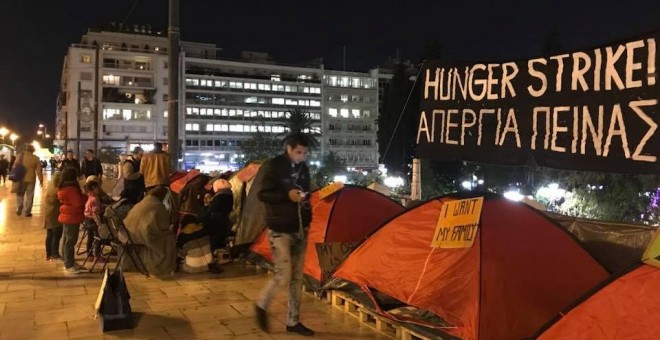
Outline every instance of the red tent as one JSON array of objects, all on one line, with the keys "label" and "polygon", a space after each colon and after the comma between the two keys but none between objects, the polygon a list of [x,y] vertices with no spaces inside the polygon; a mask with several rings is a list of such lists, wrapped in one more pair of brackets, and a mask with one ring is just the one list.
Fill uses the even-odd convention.
[{"label": "red tent", "polygon": [[[322,281],[322,275],[315,244],[335,242],[348,243],[354,242],[358,243],[364,240],[381,225],[404,210],[402,206],[383,195],[372,190],[356,186],[346,186],[340,191],[321,200],[317,190],[311,194],[312,218],[309,232],[307,249],[304,269],[304,273],[315,287]],[[263,260],[272,263],[272,258],[266,230],[257,239],[250,249],[252,259]]]},{"label": "red tent", "polygon": [[335,272],[336,282],[352,282],[370,295],[378,292],[411,306],[429,311],[441,318],[453,328],[443,328],[444,332],[466,339],[518,339],[530,336],[568,304],[608,277],[608,272],[577,243],[570,234],[546,217],[528,206],[499,198],[486,197],[484,201],[481,216],[481,222],[472,248],[451,249],[433,248],[431,243],[444,199],[435,199],[407,211],[384,225],[350,255]]},{"label": "red tent", "polygon": [[619,340],[656,339],[660,338],[660,268],[644,264],[620,276],[612,278],[604,285],[593,291],[576,306],[560,315],[554,323],[543,332],[539,339],[544,340],[560,340],[615,339]]}]

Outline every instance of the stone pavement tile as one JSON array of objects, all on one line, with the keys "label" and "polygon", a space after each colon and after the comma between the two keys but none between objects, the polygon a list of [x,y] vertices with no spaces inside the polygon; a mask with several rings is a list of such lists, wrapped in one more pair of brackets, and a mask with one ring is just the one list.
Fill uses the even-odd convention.
[{"label": "stone pavement tile", "polygon": [[4,316],[4,314],[6,307],[6,303],[0,303],[0,317]]},{"label": "stone pavement tile", "polygon": [[[238,318],[224,319],[219,322],[224,325],[228,327],[234,334],[238,336],[242,335],[259,333],[264,334],[264,333],[260,331],[256,323],[255,318],[251,317],[240,317]],[[275,331],[276,329],[280,329],[284,330],[285,328],[284,324],[276,320],[269,320],[269,326],[272,331]]]},{"label": "stone pavement tile", "polygon": [[68,276],[64,277],[63,275],[59,275],[60,276],[56,281],[58,287],[84,286],[90,287],[94,287],[98,288],[101,284],[103,279],[101,275],[87,276],[89,275]]},{"label": "stone pavement tile", "polygon": [[226,319],[239,317],[242,315],[230,306],[228,305],[218,305],[216,306],[208,306],[192,308],[185,308],[181,310],[188,320],[192,322],[219,319]]},{"label": "stone pavement tile", "polygon": [[195,300],[199,301],[202,305],[207,306],[220,304],[224,304],[238,302],[243,302],[250,301],[244,296],[236,291],[223,291],[225,292],[210,293],[195,295],[193,297]]},{"label": "stone pavement tile", "polygon": [[192,296],[201,294],[210,293],[210,290],[202,284],[192,284],[188,285],[162,288],[160,290],[167,295],[168,298],[177,297],[188,298],[192,298]]},{"label": "stone pavement tile", "polygon": [[145,300],[162,301],[167,300],[167,296],[163,292],[158,289],[153,290],[137,289],[129,287],[128,286],[128,290],[132,300]]},{"label": "stone pavement tile", "polygon": [[67,339],[68,337],[66,325],[65,323],[53,323],[53,324],[38,326],[26,326],[22,327],[16,326],[9,329],[2,327],[2,335],[0,335],[0,340],[11,339]]},{"label": "stone pavement tile", "polygon": [[73,321],[68,321],[66,322],[68,333],[68,338],[95,337],[97,338],[102,337],[102,333],[100,329],[100,320],[95,320],[91,317],[89,318]]},{"label": "stone pavement tile", "polygon": [[202,306],[198,301],[191,298],[181,299],[154,298],[156,299],[150,299],[144,300],[152,311],[156,312],[161,311],[166,311],[183,309],[190,308],[200,307]]},{"label": "stone pavement tile", "polygon": [[38,299],[50,296],[57,296],[66,297],[80,295],[87,295],[87,291],[84,286],[74,286],[70,287],[64,287],[57,289],[47,289],[35,290],[35,297]]},{"label": "stone pavement tile", "polygon": [[96,291],[90,292],[88,290],[88,294],[84,295],[61,296],[62,303],[63,307],[82,306],[94,306],[98,295],[98,286]]},{"label": "stone pavement tile", "polygon": [[165,329],[169,336],[175,339],[224,339],[225,337],[234,335],[225,325],[221,324],[219,320],[210,320],[205,322],[197,322],[192,324],[165,326]]},{"label": "stone pavement tile", "polygon": [[60,297],[49,297],[27,301],[6,302],[6,312],[10,313],[26,311],[39,311],[57,309],[62,309],[62,303]]},{"label": "stone pavement tile", "polygon": [[80,306],[68,307],[53,310],[37,311],[35,317],[36,326],[62,322],[82,320],[94,317],[95,312],[92,307]]},{"label": "stone pavement tile", "polygon": [[112,339],[133,340],[131,339],[140,340],[149,339],[158,340],[171,339],[164,327],[156,327],[154,328],[141,328],[137,329],[125,330],[110,332],[105,333],[103,339]]},{"label": "stone pavement tile", "polygon": [[0,293],[0,302],[24,301],[34,300],[34,289],[26,289],[24,290],[13,291]]},{"label": "stone pavement tile", "polygon": [[143,313],[137,312],[133,313],[134,324],[136,329],[149,329],[157,327],[185,325],[189,323],[189,322],[180,310],[172,310],[170,311],[147,312]]}]

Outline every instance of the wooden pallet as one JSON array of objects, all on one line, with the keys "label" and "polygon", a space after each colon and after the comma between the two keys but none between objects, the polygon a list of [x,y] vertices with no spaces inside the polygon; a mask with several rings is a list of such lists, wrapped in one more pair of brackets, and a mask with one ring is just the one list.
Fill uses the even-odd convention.
[{"label": "wooden pallet", "polygon": [[333,307],[359,319],[360,323],[375,330],[380,333],[394,339],[411,340],[428,340],[432,339],[406,327],[405,325],[380,315],[376,312],[366,307],[348,294],[341,291],[332,291],[330,295],[331,303]]}]

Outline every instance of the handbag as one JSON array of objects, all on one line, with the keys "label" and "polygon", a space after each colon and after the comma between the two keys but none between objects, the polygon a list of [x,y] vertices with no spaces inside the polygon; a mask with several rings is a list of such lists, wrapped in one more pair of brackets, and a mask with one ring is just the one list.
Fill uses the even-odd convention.
[{"label": "handbag", "polygon": [[23,164],[23,153],[20,154],[18,158],[18,163],[20,164],[15,165],[9,173],[8,175],[8,179],[14,182],[18,182],[23,180],[25,178],[26,172],[27,172],[25,167]]},{"label": "handbag", "polygon": [[112,274],[106,269],[97,301],[95,305],[98,315],[102,332],[112,331],[133,328],[133,323],[132,312],[130,304],[130,295],[121,269],[115,270]]}]

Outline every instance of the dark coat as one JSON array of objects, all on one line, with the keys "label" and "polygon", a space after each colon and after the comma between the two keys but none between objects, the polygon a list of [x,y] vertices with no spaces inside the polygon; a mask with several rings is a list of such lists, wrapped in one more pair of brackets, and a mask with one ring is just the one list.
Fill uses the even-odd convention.
[{"label": "dark coat", "polygon": [[[263,164],[260,171],[264,171],[261,189],[258,193],[259,199],[264,202],[266,213],[266,223],[268,228],[276,232],[293,233],[298,233],[301,223],[303,228],[307,228],[311,220],[311,209],[309,203],[309,194],[311,184],[310,179],[309,169],[305,163],[293,164],[285,153],[272,159]],[[298,189],[308,194],[305,199],[300,205],[300,213],[299,210],[299,204],[291,201],[288,196],[288,192],[293,189]]]}]

